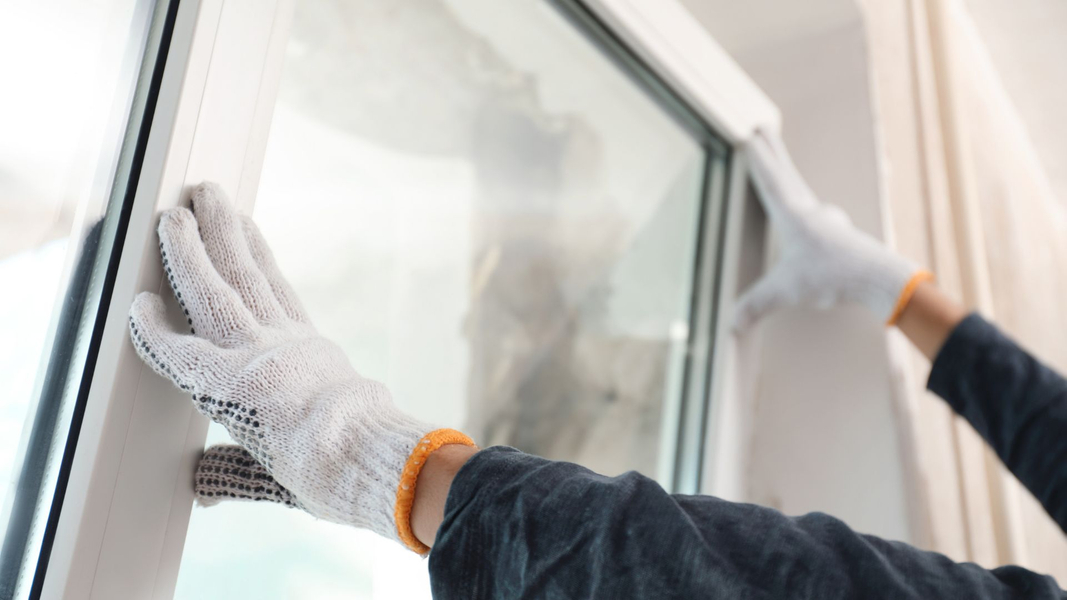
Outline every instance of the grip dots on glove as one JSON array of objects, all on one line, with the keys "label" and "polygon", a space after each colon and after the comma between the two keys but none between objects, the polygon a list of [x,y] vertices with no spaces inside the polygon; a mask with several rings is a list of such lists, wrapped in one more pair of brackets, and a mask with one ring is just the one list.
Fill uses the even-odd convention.
[{"label": "grip dots on glove", "polygon": [[430,455],[444,445],[455,444],[477,447],[471,438],[460,432],[450,429],[438,429],[428,433],[421,438],[405,463],[397,489],[394,517],[399,538],[409,549],[421,555],[426,555],[431,548],[418,540],[411,529],[410,515],[414,499],[418,476]]},{"label": "grip dots on glove", "polygon": [[181,381],[177,375],[172,371],[170,367],[158,357],[153,349],[142,336],[139,327],[131,315],[128,319],[131,338],[134,345],[138,352],[146,362],[151,362],[157,373],[169,379],[182,390],[188,391],[192,390],[192,386]]},{"label": "grip dots on glove", "polygon": [[290,491],[277,482],[263,465],[257,462],[252,455],[239,446],[226,445],[210,447],[199,462],[195,477],[194,487],[197,499],[201,505],[210,506],[227,499],[277,502],[287,506],[300,508],[300,504]]},{"label": "grip dots on glove", "polygon": [[178,289],[173,274],[169,265],[169,260],[162,241],[159,245],[162,259],[162,266],[168,279],[175,296],[178,301],[190,328],[190,332],[195,335],[195,329],[191,316],[180,291]]},{"label": "grip dots on glove", "polygon": [[264,448],[264,436],[256,407],[249,409],[239,401],[222,401],[207,395],[199,395],[193,394],[193,400],[197,411],[217,423],[224,426],[233,438],[248,450],[254,459],[268,468],[271,464],[271,458]]}]

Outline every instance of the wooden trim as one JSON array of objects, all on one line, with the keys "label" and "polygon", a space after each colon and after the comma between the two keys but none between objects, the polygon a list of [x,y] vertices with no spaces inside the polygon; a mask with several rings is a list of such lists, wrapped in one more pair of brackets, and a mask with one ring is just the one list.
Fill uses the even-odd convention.
[{"label": "wooden trim", "polygon": [[[901,4],[864,0],[870,40],[883,54],[873,53],[874,91],[880,98],[884,153],[895,169],[887,174],[887,238],[902,241],[897,250],[934,270],[941,288],[988,316],[994,315],[979,203],[962,100],[960,38],[964,7],[959,0],[910,0]],[[897,343],[891,351],[906,388],[902,403],[902,425],[912,438],[913,506],[920,525],[915,541],[960,561],[970,560],[989,566],[1022,561],[1024,544],[1015,482],[1007,480],[998,460],[968,424],[922,387],[930,363]],[[905,64],[899,60],[901,50],[909,58]]]},{"label": "wooden trim", "polygon": [[[958,77],[965,60],[958,55],[961,11],[965,10],[957,0],[925,0],[937,92],[951,215],[960,284],[960,296],[965,304],[990,317],[995,314],[979,203],[973,171],[972,143],[969,139]],[[964,509],[968,520],[972,559],[983,564],[995,565],[1020,562],[1024,548],[1022,518],[1018,509],[1017,484],[1006,479],[1003,469],[992,451],[962,418],[957,418],[955,426],[963,488]]]}]

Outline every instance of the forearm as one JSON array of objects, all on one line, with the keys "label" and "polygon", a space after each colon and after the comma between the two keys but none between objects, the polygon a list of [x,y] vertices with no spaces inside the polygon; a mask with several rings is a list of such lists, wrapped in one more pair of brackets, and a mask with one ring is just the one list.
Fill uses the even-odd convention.
[{"label": "forearm", "polygon": [[1043,365],[976,315],[968,316],[967,311],[932,284],[924,282],[917,290],[897,323],[901,331],[933,362],[928,387],[944,399],[959,414],[966,419],[994,450],[1008,468],[1042,503],[1051,516],[1067,531],[1067,381]]},{"label": "forearm", "polygon": [[824,600],[838,598],[963,598],[983,600],[1018,598],[1065,600],[1051,578],[1013,567],[989,571],[972,564],[955,564],[944,556],[853,532],[845,523],[821,513],[791,518],[771,509],[704,496],[669,495],[655,482],[634,472],[609,478],[570,463],[551,461],[497,446],[476,454],[456,476],[429,566],[435,598],[502,598],[591,599],[646,598],[669,599],[758,597]]},{"label": "forearm", "polygon": [[1008,468],[1034,495],[1063,530],[1067,533],[1067,380],[1035,359],[977,315],[970,315],[957,325],[943,342],[933,362],[928,387],[950,404],[955,411],[966,419],[994,450]]}]

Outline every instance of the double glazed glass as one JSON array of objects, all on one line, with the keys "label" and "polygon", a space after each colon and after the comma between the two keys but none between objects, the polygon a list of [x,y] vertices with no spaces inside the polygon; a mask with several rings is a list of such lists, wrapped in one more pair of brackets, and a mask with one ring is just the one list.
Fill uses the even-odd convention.
[{"label": "double glazed glass", "polygon": [[[700,225],[725,158],[721,147],[691,129],[649,94],[629,60],[592,40],[581,17],[546,2],[500,2],[493,0],[300,0],[297,8],[253,215],[322,334],[342,345],[360,374],[385,382],[402,409],[426,421],[467,431],[482,445],[508,444],[545,457],[577,462],[609,475],[635,468],[670,485],[677,446],[699,245],[707,234]],[[399,546],[370,534],[313,520],[295,509],[241,503],[193,511],[178,586],[177,598],[429,598],[424,562]],[[209,443],[228,442],[223,429],[212,427]]]},{"label": "double glazed glass", "polygon": [[0,77],[5,91],[0,96],[0,458],[0,599],[23,598],[38,589],[62,497],[65,463],[69,461],[92,366],[102,307],[106,307],[129,181],[135,166],[148,89],[158,52],[163,9],[157,12],[155,0],[51,0],[0,3]]}]

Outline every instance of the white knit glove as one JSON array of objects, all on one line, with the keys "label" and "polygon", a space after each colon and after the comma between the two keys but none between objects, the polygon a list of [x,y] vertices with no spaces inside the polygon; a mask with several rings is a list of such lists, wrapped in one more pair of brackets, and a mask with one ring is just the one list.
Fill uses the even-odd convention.
[{"label": "white knit glove", "polygon": [[782,251],[779,262],[738,301],[735,323],[737,329],[745,329],[765,315],[782,307],[803,306],[826,308],[849,303],[864,305],[880,319],[889,324],[894,323],[919,282],[932,279],[932,274],[889,250],[872,237],[854,227],[845,213],[838,207],[822,203],[818,200],[797,171],[780,139],[759,131],[747,147],[753,181],[772,225],[780,238]]},{"label": "white knit glove", "polygon": [[423,553],[428,550],[411,534],[409,516],[417,474],[430,452],[447,443],[474,444],[463,434],[450,430],[437,430],[398,411],[384,384],[364,378],[353,369],[343,351],[314,330],[293,291],[279,271],[256,225],[229,209],[219,188],[205,183],[193,193],[193,211],[180,207],[163,212],[158,229],[163,267],[193,334],[182,334],[169,323],[161,297],[147,292],[137,296],[130,312],[131,337],[141,357],[157,372],[192,394],[196,410],[222,425],[293,498],[289,500],[315,516],[335,522],[367,528]]}]

